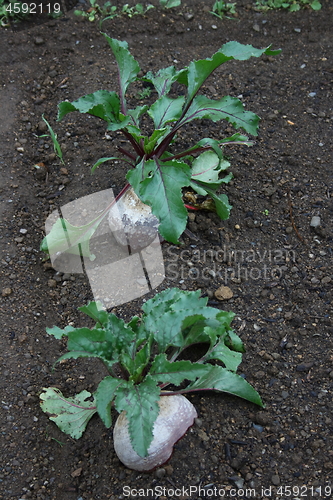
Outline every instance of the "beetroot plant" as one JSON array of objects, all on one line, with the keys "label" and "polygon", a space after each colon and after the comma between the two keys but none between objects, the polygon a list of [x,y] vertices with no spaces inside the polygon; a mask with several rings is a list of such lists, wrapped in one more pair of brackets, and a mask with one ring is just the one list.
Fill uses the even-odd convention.
[{"label": "beetroot plant", "polygon": [[[141,317],[134,316],[128,324],[114,314],[100,309],[98,303],[92,302],[79,309],[93,319],[96,324],[93,328],[67,326],[64,330],[57,327],[48,328],[47,332],[57,338],[67,337],[68,352],[61,356],[58,361],[87,357],[102,360],[109,374],[99,383],[94,395],[85,390],[73,397],[65,398],[58,388],[46,388],[41,395],[41,407],[59,427],[64,432],[75,438],[80,438],[88,422],[96,412],[108,429],[112,423],[112,406],[119,412],[126,411],[128,433],[134,452],[140,457],[147,457],[153,437],[154,424],[159,414],[159,399],[172,395],[180,395],[198,391],[216,391],[228,393],[262,406],[261,398],[254,388],[241,376],[236,373],[244,351],[243,342],[230,327],[235,314],[207,306],[207,298],[200,297],[200,291],[182,291],[176,288],[164,290],[143,304]],[[193,349],[194,344],[200,344],[200,349]]]},{"label": "beetroot plant", "polygon": [[[228,219],[231,207],[225,194],[219,192],[221,186],[232,178],[231,174],[224,175],[229,163],[224,156],[223,147],[230,144],[251,145],[249,138],[239,132],[220,139],[205,138],[179,152],[179,139],[175,153],[175,141],[180,130],[196,120],[210,119],[214,122],[226,120],[236,129],[241,129],[254,137],[258,131],[259,117],[246,109],[238,98],[227,96],[217,99],[211,99],[200,93],[200,89],[212,73],[223,64],[233,60],[243,61],[253,57],[278,55],[279,50],[272,51],[270,47],[259,49],[233,41],[226,43],[210,58],[193,61],[186,67],[179,70],[172,66],[161,69],[155,73],[150,72],[139,78],[140,66],[131,54],[125,41],[119,41],[104,34],[116,60],[119,79],[119,91],[99,90],[71,102],[64,101],[59,104],[58,120],[62,120],[67,114],[75,111],[92,115],[106,122],[106,131],[120,133],[128,142],[128,147],[118,146],[123,161],[130,167],[126,177],[128,183],[121,192],[117,199],[131,186],[141,201],[150,207],[159,222],[159,232],[165,240],[176,243],[186,227],[188,213],[182,197],[183,188],[191,188],[200,195],[208,196],[212,201],[212,205],[221,219]],[[79,242],[88,241],[98,223],[108,212],[110,206],[103,211],[99,217],[83,228],[75,228],[63,219],[42,242],[42,249],[51,253],[58,240],[57,231],[67,229],[71,241]],[[152,104],[141,104],[133,108],[128,107],[126,95],[130,84],[141,81],[152,88],[157,98]],[[148,115],[151,129],[146,135],[142,129],[143,115]],[[92,172],[105,161],[120,160],[113,156],[100,158],[92,168]],[[184,95],[173,96],[172,90],[175,83],[184,87]]]}]

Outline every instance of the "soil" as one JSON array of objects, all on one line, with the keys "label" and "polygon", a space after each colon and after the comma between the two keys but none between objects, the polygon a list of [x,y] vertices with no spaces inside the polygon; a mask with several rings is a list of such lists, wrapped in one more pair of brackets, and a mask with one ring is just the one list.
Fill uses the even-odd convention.
[{"label": "soil", "polygon": [[[239,96],[248,109],[261,116],[260,132],[253,147],[226,147],[234,178],[224,189],[233,207],[229,221],[221,221],[214,213],[194,212],[188,225],[190,237],[184,233],[181,246],[162,243],[166,277],[154,292],[113,309],[124,319],[139,313],[142,301],[170,285],[203,292],[213,306],[236,313],[233,326],[247,348],[239,372],[259,391],[265,404],[264,410],[236,397],[214,393],[188,396],[198,410],[199,419],[176,446],[168,464],[150,473],[138,473],[123,466],[114,453],[112,435],[96,415],[89,423],[84,436],[76,441],[63,434],[39,408],[39,395],[43,387],[56,386],[68,397],[84,389],[93,391],[105,373],[93,360],[68,361],[52,370],[54,361],[67,350],[64,343],[46,334],[45,326],[86,325],[86,319],[76,309],[94,298],[86,274],[57,272],[38,248],[45,233],[45,221],[53,211],[78,198],[110,188],[117,194],[124,185],[124,166],[104,164],[91,177],[90,168],[99,157],[116,155],[120,139],[117,134],[106,140],[104,124],[96,119],[74,114],[56,123],[57,104],[103,88],[116,90],[116,69],[110,50],[97,25],[74,15],[73,9],[57,20],[25,22],[16,29],[0,29],[1,121],[0,202],[1,224],[1,436],[0,499],[81,500],[144,498],[333,498],[332,333],[332,149],[333,9],[330,0],[322,0],[322,10],[256,12],[249,1],[237,1],[237,20],[213,18],[208,3],[193,1],[173,10],[152,9],[144,16],[123,17],[103,22],[103,30],[113,37],[125,40],[144,72],[173,64],[180,69],[192,60],[211,56],[225,42],[234,40],[260,47],[282,48],[282,55],[226,64],[213,75],[203,89],[208,97]],[[233,131],[229,125],[204,120],[188,128],[179,139],[188,146],[203,137],[220,137]],[[43,113],[57,133],[64,153],[64,166],[55,155],[42,119]],[[229,287],[233,297],[220,301],[214,293],[221,286]],[[133,101],[140,87],[129,96]]]}]

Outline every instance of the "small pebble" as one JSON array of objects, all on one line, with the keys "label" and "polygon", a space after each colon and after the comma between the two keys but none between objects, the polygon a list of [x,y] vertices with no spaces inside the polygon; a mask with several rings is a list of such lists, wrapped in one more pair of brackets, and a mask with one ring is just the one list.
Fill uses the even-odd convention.
[{"label": "small pebble", "polygon": [[264,428],[260,425],[256,424],[253,424],[253,428],[260,432],[260,433],[263,432]]},{"label": "small pebble", "polygon": [[321,220],[319,216],[313,216],[311,220],[310,225],[311,227],[316,228],[320,226],[321,224]]},{"label": "small pebble", "polygon": [[233,479],[233,481],[234,483],[238,489],[242,489],[244,485],[244,479],[240,477],[239,478],[235,479],[237,478]]},{"label": "small pebble", "polygon": [[310,369],[314,364],[314,362],[305,362],[298,365],[297,364],[296,370],[299,372],[306,372],[310,370]]},{"label": "small pebble", "polygon": [[41,37],[36,37],[34,41],[35,45],[43,45],[45,43],[43,38]]},{"label": "small pebble", "polygon": [[194,422],[195,422],[196,425],[200,428],[202,427],[203,423],[201,419],[199,418],[195,418]]},{"label": "small pebble", "polygon": [[219,301],[227,300],[233,297],[233,293],[231,289],[229,287],[225,286],[220,286],[215,292],[215,296]]},{"label": "small pebble", "polygon": [[159,468],[158,470],[157,468],[155,475],[156,473],[156,477],[160,479],[165,476],[166,472],[167,471],[163,468]]}]

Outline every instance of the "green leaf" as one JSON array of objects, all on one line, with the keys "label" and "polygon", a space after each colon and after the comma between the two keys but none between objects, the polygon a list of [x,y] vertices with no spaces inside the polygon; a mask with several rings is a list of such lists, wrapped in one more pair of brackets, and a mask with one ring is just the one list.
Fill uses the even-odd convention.
[{"label": "green leaf", "polygon": [[[68,342],[67,347],[70,352],[66,353],[58,359],[58,362],[65,359],[77,359],[83,357],[87,357],[91,358],[96,357],[102,360],[110,370],[111,368],[118,361],[120,352],[123,347],[123,344],[126,342],[119,332],[122,333],[120,324],[121,325],[122,320],[112,315],[115,319],[114,321],[117,325],[119,337],[112,335],[113,331],[117,328],[112,328],[110,318],[107,329],[95,328],[96,329],[82,328],[78,328],[68,333]],[[130,348],[129,343],[127,343],[125,347]]]},{"label": "green leaf", "polygon": [[[240,364],[242,360],[242,353],[231,350],[225,343],[225,336],[202,358],[204,362],[214,359],[221,361],[225,366],[229,370],[235,372]],[[207,328],[204,330],[206,331],[209,329]]]},{"label": "green leaf", "polygon": [[91,418],[96,412],[95,399],[92,401],[85,401],[91,397],[91,393],[85,390],[71,398],[65,398],[59,389],[55,388],[43,388],[45,392],[41,393],[40,398],[42,401],[40,405],[43,411],[49,415],[50,420],[54,421],[61,431],[70,435],[73,439],[78,439],[82,436],[87,424]]},{"label": "green leaf", "polygon": [[153,309],[163,303],[164,312],[170,311],[172,306],[175,302],[183,297],[188,294],[196,294],[196,298],[200,295],[200,291],[192,292],[182,291],[177,288],[167,288],[150,299],[145,302],[142,306],[142,310],[144,311],[145,315],[149,315]]},{"label": "green leaf", "polygon": [[234,331],[230,329],[228,332],[228,336],[226,340],[226,344],[233,350],[236,351],[243,353],[245,352],[244,344],[240,338]]},{"label": "green leaf", "polygon": [[154,334],[154,338],[158,346],[160,353],[165,351],[170,346],[181,347],[183,344],[183,338],[181,330],[183,320],[190,314],[187,310],[174,312],[172,311],[164,312],[164,308],[161,304],[155,308],[148,317],[144,318],[144,324],[145,330]]},{"label": "green leaf", "polygon": [[95,92],[84,96],[71,103],[64,101],[58,105],[58,119],[59,121],[70,112],[77,111],[95,116],[104,120],[108,123],[108,130],[118,130],[126,127],[130,120],[130,117],[127,117],[121,121],[120,112],[120,102],[119,97],[115,92],[111,92],[104,90],[99,90]]},{"label": "green leaf", "polygon": [[178,239],[185,229],[187,221],[187,212],[182,199],[182,187],[190,185],[190,177],[191,173],[190,168],[187,164],[175,161],[176,160],[161,162],[156,159],[145,162],[141,162],[134,170],[129,171],[126,177],[143,203],[151,206],[152,212],[160,221],[159,231],[163,238],[173,243],[178,243]]},{"label": "green leaf", "polygon": [[177,6],[181,5],[181,0],[160,0],[160,4],[165,8],[170,8],[179,7]]},{"label": "green leaf", "polygon": [[236,41],[230,41],[223,45],[219,52],[222,52],[225,56],[230,57],[236,60],[243,61],[255,56],[257,58],[264,54],[270,56],[275,56],[281,54],[281,49],[271,50],[271,45],[263,49],[259,49],[255,48],[251,45],[244,45]]},{"label": "green leaf", "polygon": [[248,146],[252,146],[254,144],[252,140],[251,142],[248,137],[243,135],[239,133],[236,133],[231,136],[223,139],[220,142],[219,140],[220,144],[234,144],[232,143],[243,144]]},{"label": "green leaf", "polygon": [[155,88],[157,92],[159,97],[163,96],[168,94],[171,88],[172,83],[176,81],[179,77],[179,75],[185,70],[177,71],[173,65],[169,67],[160,69],[155,75],[151,72],[148,72],[142,79],[143,81],[150,82]]},{"label": "green leaf", "polygon": [[130,53],[128,49],[128,45],[126,41],[121,41],[111,38],[106,34],[102,33],[108,42],[115,57],[117,62],[119,76],[120,90],[120,94],[121,110],[123,114],[126,114],[126,102],[125,95],[129,84],[135,81],[140,70],[138,63]]},{"label": "green leaf", "polygon": [[139,378],[150,361],[151,351],[151,347],[154,339],[153,335],[150,335],[148,340],[143,346],[136,354],[134,359],[133,368],[133,372],[130,378],[130,380],[137,382]]},{"label": "green leaf", "polygon": [[311,8],[314,10],[320,10],[322,7],[321,2],[318,0],[313,0],[310,4]]},{"label": "green leaf", "polygon": [[178,293],[174,295],[174,298],[171,304],[170,309],[174,311],[189,310],[194,314],[199,312],[201,314],[201,309],[208,310],[213,309],[207,307],[208,297],[201,297],[201,290],[191,291],[181,291],[177,289]]},{"label": "green leaf", "polygon": [[231,123],[236,128],[242,128],[247,132],[253,135],[257,135],[259,121],[259,117],[251,111],[246,111],[241,101],[237,98],[226,96],[219,100],[213,100],[199,94],[193,101],[185,115],[179,123],[178,128],[195,119],[209,119],[215,122],[224,119]]},{"label": "green leaf", "polygon": [[97,389],[95,393],[97,411],[106,428],[110,428],[112,424],[111,411],[111,407],[116,391],[122,384],[126,384],[126,382],[120,379],[115,378],[110,376],[107,376],[100,382]]},{"label": "green leaf", "polygon": [[182,347],[182,350],[191,345],[201,343],[205,343],[213,345],[216,341],[217,335],[213,328],[206,328],[209,321],[204,315],[198,314],[185,318],[182,324],[182,328],[184,337],[184,343]]},{"label": "green leaf", "polygon": [[[70,352],[71,357],[75,356],[75,358],[80,357],[98,357],[107,360],[111,359],[112,355],[112,346],[107,344],[106,339],[106,334],[105,330],[97,328],[93,329],[85,328],[78,328],[68,333],[68,342],[67,347]],[[66,354],[60,358],[61,360]]]},{"label": "green leaf", "polygon": [[212,72],[218,67],[228,61],[233,59],[238,60],[246,60],[252,57],[259,57],[264,54],[271,55],[277,55],[281,52],[280,50],[274,51],[270,50],[270,46],[264,49],[257,49],[250,45],[244,45],[237,42],[228,42],[222,46],[220,50],[215,53],[211,58],[191,62],[189,66],[186,74],[180,74],[179,81],[188,85],[188,93],[186,103],[189,104],[195,96],[202,85]]},{"label": "green leaf", "polygon": [[[227,195],[223,194],[218,194],[214,191],[216,191],[216,186],[201,182],[197,181],[192,181],[190,186],[200,194],[205,194],[210,196],[213,200],[215,204],[216,211],[220,218],[223,220],[229,219],[230,211],[232,207],[229,203]],[[221,181],[223,182],[228,182],[232,177],[228,176]]]},{"label": "green leaf", "polygon": [[[204,182],[208,184],[214,184],[215,189],[220,184],[226,180],[224,179],[219,179],[219,174],[230,166],[229,162],[225,160],[221,160],[219,156],[215,152],[211,151],[206,151],[193,161],[192,166],[191,173],[192,171],[191,181],[198,181]],[[206,190],[200,188],[198,183],[195,188],[198,193],[204,195]],[[228,179],[232,178],[229,175]]]},{"label": "green leaf", "polygon": [[84,313],[90,317],[97,323],[98,323],[103,327],[107,325],[109,320],[109,315],[105,310],[101,310],[104,308],[100,302],[92,301],[91,301],[86,305],[78,308],[78,310]]},{"label": "green leaf", "polygon": [[175,361],[173,362],[167,361],[166,354],[162,353],[155,357],[149,372],[149,377],[153,380],[160,383],[170,383],[176,385],[180,385],[184,380],[188,380],[192,381],[204,375],[207,371],[207,366],[197,363],[193,363],[187,360],[183,361]]},{"label": "green leaf", "polygon": [[223,367],[217,366],[211,366],[210,370],[196,381],[186,388],[186,392],[202,390],[214,390],[228,393],[242,398],[261,406],[263,406],[262,400],[257,392],[245,379]]},{"label": "green leaf", "polygon": [[230,144],[237,144],[250,146],[253,145],[253,142],[249,140],[247,136],[242,135],[238,133],[236,133],[229,137],[220,140],[216,140],[211,138],[205,138],[200,141],[190,148],[177,155],[176,154],[177,158],[184,157],[194,153],[206,150],[210,150],[215,152],[218,157],[222,160],[224,160],[222,149],[218,146],[222,145],[222,146]]},{"label": "green leaf", "polygon": [[152,379],[148,377],[139,385],[135,385],[129,382],[119,387],[116,392],[115,405],[118,412],[125,410],[128,421],[128,428],[133,448],[139,456],[144,457],[148,455],[148,450],[153,438],[153,427],[156,419],[159,413],[159,409],[158,402],[160,394],[160,390]]},{"label": "green leaf", "polygon": [[107,161],[114,160],[118,160],[119,162],[119,158],[117,157],[105,157],[101,158],[95,163],[91,169],[91,173],[95,173],[93,172],[103,163]]},{"label": "green leaf", "polygon": [[57,139],[57,135],[53,130],[51,126],[48,122],[44,117],[44,115],[42,115],[42,118],[45,123],[46,124],[50,134],[51,139],[53,143],[54,151],[57,155],[61,162],[64,164],[62,150],[60,145]]},{"label": "green leaf", "polygon": [[186,328],[187,330],[184,334],[184,347],[197,343],[209,343],[211,348],[214,346],[218,338],[226,339],[227,344],[228,334],[230,328],[230,324],[235,316],[233,312],[217,311],[215,308],[207,307],[203,309],[198,308],[197,313],[201,312],[201,318],[198,318],[196,322],[192,324],[192,322],[188,324],[189,317],[185,319],[182,326],[183,330]]},{"label": "green leaf", "polygon": [[147,155],[149,155],[154,149],[156,145],[160,143],[163,138],[167,135],[170,130],[170,126],[166,128],[160,129],[155,129],[153,133],[150,137],[145,137],[144,140],[144,150]]},{"label": "green leaf", "polygon": [[131,109],[127,111],[127,115],[131,117],[131,121],[133,126],[138,128],[137,129],[139,130],[139,120],[142,115],[149,109],[149,106],[148,105],[144,105],[142,106],[138,106],[134,109]]},{"label": "green leaf", "polygon": [[67,336],[71,331],[75,330],[75,328],[71,326],[66,326],[65,329],[60,329],[59,327],[55,326],[51,327],[53,328],[46,328],[46,332],[51,335],[53,335],[56,339],[60,339],[64,336]]},{"label": "green leaf", "polygon": [[[234,317],[234,313],[221,311],[215,308],[207,307],[208,297],[200,297],[200,290],[194,291],[183,291],[173,288],[165,290],[146,302],[142,307],[144,314],[142,321],[145,329],[153,333],[156,341],[158,343],[160,352],[165,351],[167,347],[171,345],[180,348],[179,352],[191,344],[205,342],[215,344],[217,335],[220,336],[225,333]],[[216,330],[213,336],[212,329]],[[211,329],[206,331],[208,325]]]},{"label": "green leaf", "polygon": [[135,351],[136,336],[130,325],[125,323],[122,319],[113,314],[109,313],[108,325],[105,330],[107,340],[119,354],[122,350],[125,352],[132,357]]},{"label": "green leaf", "polygon": [[222,220],[226,220],[229,218],[231,209],[233,207],[229,203],[227,195],[223,194],[217,194],[210,190],[205,188],[207,192],[214,201],[215,203],[216,211],[219,216]]},{"label": "green leaf", "polygon": [[160,129],[170,122],[177,121],[181,117],[183,104],[184,104],[185,98],[182,96],[175,99],[170,98],[164,95],[157,100],[155,102],[148,111],[149,116],[153,119],[154,123],[156,129]]}]

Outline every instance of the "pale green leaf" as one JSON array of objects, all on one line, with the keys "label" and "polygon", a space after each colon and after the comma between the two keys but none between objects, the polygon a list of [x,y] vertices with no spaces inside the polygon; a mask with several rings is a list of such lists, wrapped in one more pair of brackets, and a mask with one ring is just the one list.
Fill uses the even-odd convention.
[{"label": "pale green leaf", "polygon": [[91,393],[85,390],[73,397],[65,398],[59,389],[55,388],[44,388],[40,396],[41,401],[40,405],[43,411],[48,414],[49,418],[56,423],[60,430],[69,435],[74,439],[78,439],[82,436],[87,424],[91,418],[96,412],[95,399],[91,402],[86,400],[91,397]]},{"label": "pale green leaf", "polygon": [[[194,314],[199,313],[201,314],[201,309],[206,310],[212,309],[207,307],[208,297],[201,297],[201,290],[191,291],[183,291],[178,290],[179,293],[175,295],[170,308],[174,311],[178,311],[185,310],[190,311]],[[215,309],[215,313],[217,312]]]},{"label": "pale green leaf", "polygon": [[[213,183],[217,185],[223,181],[219,177],[220,172],[226,170],[231,164],[226,160],[221,160],[217,154],[213,151],[206,151],[203,153],[193,161],[191,170],[192,174],[191,177],[191,181],[198,181],[204,182],[209,184]],[[200,189],[198,185],[196,189]],[[199,194],[204,194],[203,192]]]},{"label": "pale green leaf", "polygon": [[54,326],[51,328],[47,327],[46,330],[47,333],[54,336],[56,339],[60,339],[64,336],[67,336],[71,331],[75,330],[75,328],[71,326],[67,326],[63,329],[58,328],[60,327]]},{"label": "pale green leaf", "polygon": [[89,243],[92,236],[103,219],[107,212],[104,212],[85,226],[74,226],[67,221],[66,219],[58,218],[47,235],[42,241],[40,249],[45,252],[51,255],[59,254],[64,252],[77,255],[88,257],[92,260],[94,259],[94,255],[90,251]]},{"label": "pale green leaf", "polygon": [[275,56],[281,54],[281,49],[273,50],[271,49],[271,45],[263,49],[259,49],[255,48],[251,45],[244,45],[236,41],[230,41],[223,45],[219,52],[223,53],[226,57],[231,57],[236,60],[242,61],[254,57],[258,58],[264,54],[270,56]]}]

